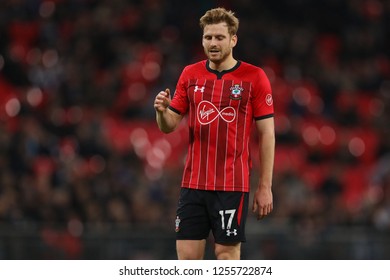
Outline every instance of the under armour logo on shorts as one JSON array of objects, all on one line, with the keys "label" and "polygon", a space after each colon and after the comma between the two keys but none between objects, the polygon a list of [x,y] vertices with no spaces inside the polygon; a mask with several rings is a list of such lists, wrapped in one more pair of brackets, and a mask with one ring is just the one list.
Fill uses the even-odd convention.
[{"label": "under armour logo on shorts", "polygon": [[237,235],[237,229],[235,229],[231,231],[228,229],[226,231],[226,235],[229,236],[232,234],[235,236]]}]

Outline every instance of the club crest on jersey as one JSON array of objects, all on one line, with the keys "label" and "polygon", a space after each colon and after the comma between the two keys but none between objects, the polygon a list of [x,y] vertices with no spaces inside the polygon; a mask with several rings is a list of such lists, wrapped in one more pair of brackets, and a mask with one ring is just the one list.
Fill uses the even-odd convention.
[{"label": "club crest on jersey", "polygon": [[235,100],[240,100],[242,98],[242,94],[243,88],[238,84],[236,84],[230,88],[231,93],[230,95],[230,99]]},{"label": "club crest on jersey", "polygon": [[175,232],[179,232],[180,230],[180,226],[179,228],[181,220],[180,219],[178,215],[175,220]]},{"label": "club crest on jersey", "polygon": [[265,100],[266,100],[266,104],[269,106],[271,106],[273,103],[273,99],[271,94],[267,94]]}]

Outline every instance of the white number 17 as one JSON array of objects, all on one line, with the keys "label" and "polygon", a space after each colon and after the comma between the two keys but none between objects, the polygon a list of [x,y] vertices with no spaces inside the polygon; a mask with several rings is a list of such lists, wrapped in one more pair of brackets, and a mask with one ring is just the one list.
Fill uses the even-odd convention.
[{"label": "white number 17", "polygon": [[226,229],[230,229],[232,224],[233,218],[236,211],[236,209],[231,209],[229,210],[220,210],[219,213],[221,217],[222,227],[223,231],[225,228],[225,215],[229,215],[228,221],[226,227]]}]

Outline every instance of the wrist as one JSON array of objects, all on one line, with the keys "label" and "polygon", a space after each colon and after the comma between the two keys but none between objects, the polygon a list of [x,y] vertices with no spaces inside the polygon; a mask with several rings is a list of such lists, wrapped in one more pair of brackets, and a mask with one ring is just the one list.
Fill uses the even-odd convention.
[{"label": "wrist", "polygon": [[258,189],[261,190],[271,190],[272,184],[270,183],[260,182],[258,185]]}]

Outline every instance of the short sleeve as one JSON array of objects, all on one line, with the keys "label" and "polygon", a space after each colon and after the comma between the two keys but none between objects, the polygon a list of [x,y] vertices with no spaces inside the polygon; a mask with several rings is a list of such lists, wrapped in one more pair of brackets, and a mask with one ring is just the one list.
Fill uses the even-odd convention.
[{"label": "short sleeve", "polygon": [[187,113],[189,106],[189,100],[187,94],[188,80],[186,72],[187,72],[187,66],[182,72],[177,83],[174,95],[170,104],[169,108],[173,111],[179,114],[183,115]]},{"label": "short sleeve", "polygon": [[257,73],[258,77],[255,81],[253,90],[252,101],[253,113],[255,120],[259,120],[265,118],[273,116],[274,112],[273,100],[271,87],[270,82],[264,71],[260,67]]}]

